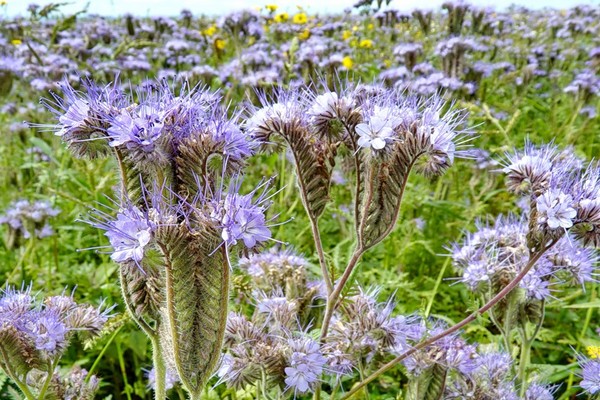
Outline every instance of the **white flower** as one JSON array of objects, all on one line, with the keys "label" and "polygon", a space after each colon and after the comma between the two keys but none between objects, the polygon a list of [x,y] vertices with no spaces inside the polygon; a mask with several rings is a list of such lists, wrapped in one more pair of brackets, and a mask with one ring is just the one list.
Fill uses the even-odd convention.
[{"label": "white flower", "polygon": [[365,148],[370,147],[376,150],[381,150],[393,139],[394,135],[393,129],[401,122],[401,119],[393,115],[391,109],[376,106],[373,114],[367,123],[357,124],[356,131],[359,136],[358,145]]},{"label": "white flower", "polygon": [[573,199],[571,195],[565,193],[558,189],[552,189],[545,192],[543,195],[536,199],[537,209],[540,215],[540,222],[547,224],[549,228],[554,229],[561,227],[565,229],[569,228],[573,226],[573,219],[577,216],[577,211],[571,206]]},{"label": "white flower", "polygon": [[309,110],[309,114],[314,116],[325,115],[329,115],[336,116],[336,103],[338,102],[338,98],[337,93],[333,92],[329,92],[324,94],[317,96],[314,103]]}]

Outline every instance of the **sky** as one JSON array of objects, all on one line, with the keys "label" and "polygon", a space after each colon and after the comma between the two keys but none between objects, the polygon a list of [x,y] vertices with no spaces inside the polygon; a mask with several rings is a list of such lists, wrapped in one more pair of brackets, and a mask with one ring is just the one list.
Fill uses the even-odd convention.
[{"label": "sky", "polygon": [[[282,11],[293,12],[297,10],[296,6],[300,5],[310,13],[331,13],[340,12],[353,4],[357,0],[213,0],[53,0],[57,2],[68,1],[72,4],[65,7],[64,12],[74,12],[80,10],[89,2],[88,12],[92,13],[115,16],[130,13],[141,16],[152,16],[156,15],[175,16],[184,8],[189,9],[195,14],[219,15],[245,8],[253,8],[271,4],[277,4]],[[500,10],[514,3],[536,9],[546,7],[562,9],[581,4],[592,4],[600,7],[600,0],[469,0],[470,3],[483,6],[492,6]],[[390,8],[410,11],[417,7],[424,8],[438,8],[446,0],[428,0],[424,2],[416,2],[412,0],[392,0]],[[27,5],[31,3],[46,4],[50,1],[6,0],[6,4],[0,14],[8,15],[25,14]]]}]

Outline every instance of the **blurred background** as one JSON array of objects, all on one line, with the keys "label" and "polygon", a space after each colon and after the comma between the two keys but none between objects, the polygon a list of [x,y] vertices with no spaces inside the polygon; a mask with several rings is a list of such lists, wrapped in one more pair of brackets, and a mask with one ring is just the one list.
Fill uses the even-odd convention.
[{"label": "blurred background", "polygon": [[[246,8],[255,8],[270,4],[276,5],[283,11],[294,11],[299,7],[311,13],[331,13],[340,12],[347,8],[351,8],[356,1],[350,0],[277,0],[273,1],[247,0],[229,0],[225,1],[203,0],[128,0],[124,1],[108,0],[74,0],[62,9],[67,13],[79,11],[88,6],[88,13],[117,16],[128,13],[140,16],[176,16],[184,8],[190,10],[193,14],[219,15]],[[600,0],[478,0],[474,0],[469,3],[481,6],[489,6],[500,10],[508,7],[512,4],[526,6],[531,9],[552,8],[564,9],[580,4],[589,4],[600,6]],[[445,0],[431,0],[417,3],[412,0],[392,0],[388,7],[401,10],[411,10],[417,7],[439,8]],[[2,0],[0,3],[6,3],[4,13],[10,16],[26,13],[26,9],[29,4],[34,3],[43,5],[49,3],[44,1],[10,0]]]}]

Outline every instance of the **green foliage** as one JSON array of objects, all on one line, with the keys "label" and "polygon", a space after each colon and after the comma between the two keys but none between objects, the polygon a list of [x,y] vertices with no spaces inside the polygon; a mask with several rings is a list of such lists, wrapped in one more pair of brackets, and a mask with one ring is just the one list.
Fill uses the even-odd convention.
[{"label": "green foliage", "polygon": [[[34,122],[51,123],[53,116],[37,107],[18,116],[0,115],[0,214],[11,201],[22,198],[47,199],[63,211],[52,222],[57,236],[22,242],[15,250],[8,245],[6,226],[0,226],[0,282],[14,284],[33,282],[34,290],[43,290],[47,295],[60,293],[64,287],[77,286],[76,299],[97,304],[103,298],[107,304],[118,304],[116,312],[123,313],[118,268],[102,251],[82,250],[107,245],[107,239],[96,229],[74,220],[85,219],[90,207],[105,209],[113,206],[114,190],[118,183],[117,167],[111,159],[75,160],[53,134],[28,128],[11,131],[8,126],[24,119]],[[413,175],[407,184],[397,226],[387,239],[365,254],[350,282],[383,286],[382,296],[396,293],[399,314],[416,312],[428,316],[442,316],[451,322],[460,320],[477,304],[469,290],[451,283],[456,274],[443,256],[449,244],[460,239],[463,230],[472,228],[476,219],[490,217],[515,209],[514,198],[503,191],[503,181],[493,172],[473,168],[473,160],[458,160],[445,176],[432,182]],[[470,125],[477,125],[478,136],[471,144],[489,151],[496,158],[501,158],[507,150],[524,145],[526,138],[535,143],[554,141],[559,146],[573,145],[577,153],[590,159],[600,154],[600,119],[587,119],[579,115],[580,102],[561,90],[576,66],[566,66],[567,75],[559,78],[542,77],[538,88],[528,84],[518,88],[507,77],[491,76],[479,89],[480,101],[461,100],[458,105],[471,110]],[[531,371],[548,383],[563,384],[558,393],[577,394],[573,348],[580,352],[594,334],[600,306],[597,283],[583,290],[560,294],[561,300],[552,301],[546,306],[545,324],[533,346]],[[122,321],[83,351],[83,342],[67,351],[65,362],[76,362],[98,374],[102,380],[99,398],[124,399],[151,398],[143,368],[150,368],[149,342],[131,322]],[[354,228],[350,212],[353,195],[345,185],[329,184],[333,165],[331,149],[324,149],[322,160],[307,159],[304,149],[315,142],[301,141],[292,150],[301,163],[298,178],[311,188],[308,201],[319,220],[324,248],[336,279],[352,254]],[[314,274],[320,274],[309,223],[295,184],[293,165],[281,155],[263,155],[252,160],[246,182],[257,182],[263,176],[277,175],[273,213],[281,213],[280,220],[295,219],[273,229],[273,236],[309,257]],[[174,310],[179,331],[206,338],[206,347],[182,348],[179,355],[209,371],[217,360],[214,350],[222,326],[214,326],[209,333],[193,327],[221,306],[205,300],[208,292],[222,300],[227,291],[220,275],[226,268],[222,261],[203,269],[191,296],[176,299],[174,306],[186,310],[194,296],[204,297],[191,316]],[[355,47],[351,56],[355,64],[353,80],[371,81],[396,43],[384,30],[358,28],[357,37],[374,39],[376,47],[368,51]],[[23,106],[48,94],[34,91],[26,80],[0,78],[0,93],[10,92],[0,99],[0,106],[10,102]],[[409,399],[438,399],[445,371],[433,371],[410,392]],[[500,334],[490,319],[483,317],[464,331],[469,339],[483,343],[500,343]],[[373,386],[373,398],[388,399],[391,393],[406,390],[399,371],[395,380],[384,377]],[[157,44],[154,40],[137,38],[123,41],[112,57],[129,56],[132,49],[146,49],[149,56]],[[0,399],[22,398],[0,370]],[[238,58],[244,39],[232,37],[221,58]],[[436,45],[412,25],[399,32],[422,42],[427,49]],[[227,393],[219,386],[205,398],[252,398],[254,393]],[[227,88],[227,99],[235,104],[246,99],[242,84]],[[78,24],[81,19],[73,15],[56,24],[56,36]],[[295,62],[299,39],[293,36],[287,64]],[[45,18],[56,12],[60,5],[50,4],[36,13]],[[175,261],[184,267],[174,279],[174,284],[188,277],[184,259]],[[49,159],[44,162],[26,151],[34,145]],[[123,78],[139,82],[142,77],[123,70]],[[217,53],[207,56],[206,64],[218,66]],[[289,38],[272,35],[266,40],[282,44]],[[490,110],[507,112],[507,119],[497,119]],[[201,376],[190,378],[196,386],[208,377]],[[23,373],[28,368],[25,361],[15,364]],[[156,73],[164,60],[157,60],[151,75]],[[526,38],[514,37],[516,45],[524,45]],[[36,52],[32,62],[44,63]],[[146,304],[159,304],[163,299],[154,299]],[[216,80],[207,82],[215,87],[221,83]],[[364,25],[377,22],[366,17]],[[125,289],[138,294],[139,287]],[[77,60],[84,71],[86,61]],[[33,42],[46,39],[26,37]],[[128,189],[139,190],[137,182]],[[158,314],[156,306],[148,315]],[[381,205],[391,205],[384,197]],[[542,90],[549,96],[539,97]]]}]

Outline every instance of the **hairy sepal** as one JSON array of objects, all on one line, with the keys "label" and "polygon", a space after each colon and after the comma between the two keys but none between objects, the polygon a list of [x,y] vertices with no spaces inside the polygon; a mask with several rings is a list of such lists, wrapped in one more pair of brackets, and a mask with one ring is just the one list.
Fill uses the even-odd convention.
[{"label": "hairy sepal", "polygon": [[413,157],[402,151],[401,144],[394,144],[394,147],[390,153],[381,155],[371,154],[364,156],[360,173],[363,174],[362,185],[357,190],[360,200],[357,218],[359,222],[357,226],[357,235],[363,249],[371,248],[385,238],[392,230],[396,222],[404,190],[413,161]]},{"label": "hairy sepal", "polygon": [[40,352],[35,348],[35,344],[14,327],[8,325],[0,326],[0,367],[9,366],[12,371],[19,377],[25,377],[27,373],[33,369],[38,369],[43,370],[46,365]]},{"label": "hairy sepal", "polygon": [[221,241],[218,235],[209,229],[196,231],[192,231],[184,224],[159,227],[155,234],[156,241],[164,256],[166,292],[166,301],[163,310],[163,319],[167,328],[159,332],[161,343],[165,352],[167,364],[173,364],[178,372],[182,383],[189,392],[196,395],[201,392],[206,382],[214,370],[219,359],[226,325],[229,284],[229,268],[223,248],[217,250]]},{"label": "hairy sepal", "polygon": [[447,372],[447,368],[439,364],[435,364],[421,373],[416,379],[410,381],[406,400],[439,400],[443,398],[443,396],[446,384]]},{"label": "hairy sepal", "polygon": [[295,130],[290,130],[285,138],[289,144],[295,159],[298,183],[303,194],[304,205],[313,218],[317,218],[322,214],[329,199],[331,176],[335,162],[335,157],[337,150],[335,145],[319,139],[315,136],[311,135],[306,132],[295,132]]}]

